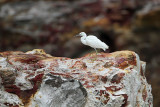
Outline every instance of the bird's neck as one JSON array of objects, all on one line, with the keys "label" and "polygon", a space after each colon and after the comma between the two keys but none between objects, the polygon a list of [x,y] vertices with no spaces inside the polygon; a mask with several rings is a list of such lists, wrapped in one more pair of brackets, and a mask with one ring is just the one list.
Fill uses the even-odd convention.
[{"label": "bird's neck", "polygon": [[86,44],[86,37],[88,36],[85,35],[81,37],[81,41],[85,46]]}]

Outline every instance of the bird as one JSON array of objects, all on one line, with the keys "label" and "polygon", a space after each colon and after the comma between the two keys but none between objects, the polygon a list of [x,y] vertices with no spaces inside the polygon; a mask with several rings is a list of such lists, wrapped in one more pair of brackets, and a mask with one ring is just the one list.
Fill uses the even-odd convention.
[{"label": "bird", "polygon": [[97,50],[96,49],[103,49],[104,51],[110,47],[95,36],[94,35],[90,35],[86,36],[88,35],[84,32],[81,32],[77,35],[75,36],[81,36],[81,40],[82,44],[89,46],[95,49],[96,53],[97,55]]}]

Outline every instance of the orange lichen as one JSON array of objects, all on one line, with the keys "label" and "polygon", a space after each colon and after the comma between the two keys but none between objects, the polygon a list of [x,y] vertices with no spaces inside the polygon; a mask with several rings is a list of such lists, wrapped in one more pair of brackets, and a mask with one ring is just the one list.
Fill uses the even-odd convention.
[{"label": "orange lichen", "polygon": [[142,92],[142,96],[144,101],[146,101],[147,93],[146,86],[145,86]]},{"label": "orange lichen", "polygon": [[109,68],[109,67],[113,66],[114,63],[110,61],[111,62],[106,62],[104,66],[105,68]]},{"label": "orange lichen", "polygon": [[86,69],[87,67],[85,63],[80,61],[76,61],[75,64],[70,68],[82,69]]}]

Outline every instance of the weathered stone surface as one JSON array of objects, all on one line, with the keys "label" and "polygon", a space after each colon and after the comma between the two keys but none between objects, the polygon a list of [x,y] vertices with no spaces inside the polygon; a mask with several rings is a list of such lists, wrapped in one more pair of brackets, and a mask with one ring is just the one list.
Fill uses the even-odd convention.
[{"label": "weathered stone surface", "polygon": [[151,86],[147,82],[144,74],[145,70],[145,62],[140,61],[139,56],[135,53],[131,51],[120,51],[112,53],[99,53],[96,57],[96,54],[89,54],[81,58],[73,59],[61,57],[53,57],[47,54],[41,50],[34,50],[26,53],[20,52],[1,52],[0,63],[0,106],[9,107],[9,106],[16,107],[20,106],[29,107],[93,107],[152,107],[152,101]]},{"label": "weathered stone surface", "polygon": [[42,107],[83,107],[85,105],[87,96],[87,92],[83,87],[79,81],[71,79],[65,78],[52,74],[47,74],[44,78],[44,79],[41,85],[40,90],[36,93],[31,102],[31,107],[37,107],[35,106]]}]

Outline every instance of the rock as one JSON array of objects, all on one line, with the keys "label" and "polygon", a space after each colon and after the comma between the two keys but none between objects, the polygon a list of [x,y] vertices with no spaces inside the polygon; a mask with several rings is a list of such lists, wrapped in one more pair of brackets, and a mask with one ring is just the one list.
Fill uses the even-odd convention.
[{"label": "rock", "polygon": [[87,92],[80,82],[77,80],[70,79],[57,76],[53,74],[48,74],[43,78],[45,78],[42,83],[41,86],[40,90],[35,94],[31,102],[31,107],[65,107],[83,107],[85,105],[87,96]]},{"label": "rock", "polygon": [[139,60],[139,56],[135,53],[131,51],[120,51],[112,53],[99,53],[96,57],[95,53],[87,55],[81,58],[73,59],[62,57],[54,57],[45,53],[43,50],[35,50],[24,53],[22,52],[0,52],[1,59],[0,66],[0,105],[10,107],[8,106],[18,107],[16,106],[29,107],[143,107],[153,107],[152,101],[151,86],[147,82],[144,74],[145,72],[145,62]]}]

